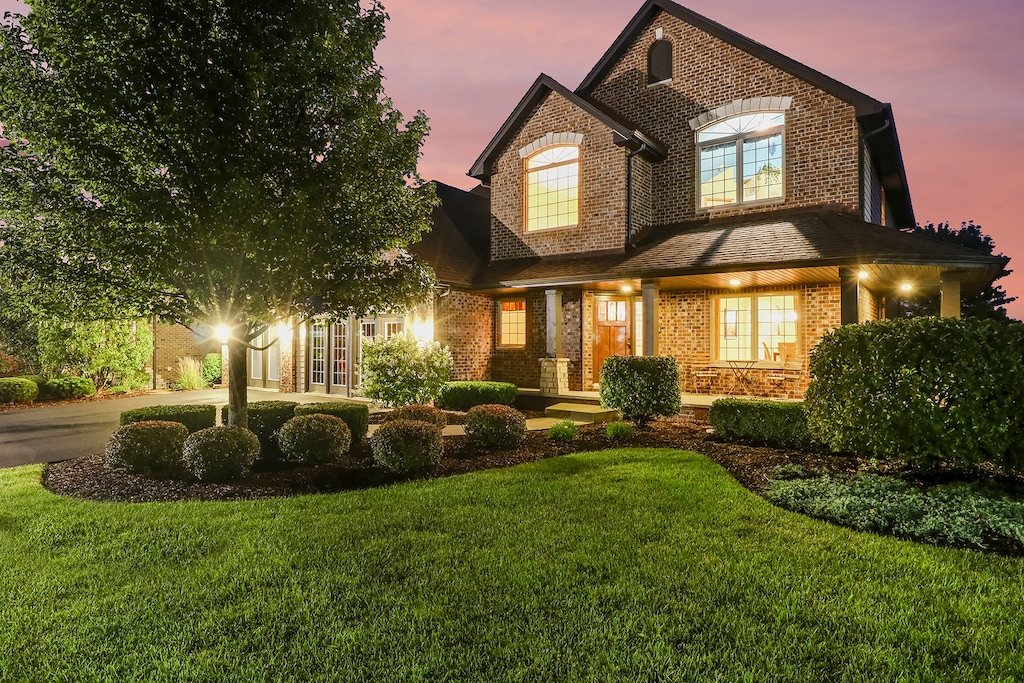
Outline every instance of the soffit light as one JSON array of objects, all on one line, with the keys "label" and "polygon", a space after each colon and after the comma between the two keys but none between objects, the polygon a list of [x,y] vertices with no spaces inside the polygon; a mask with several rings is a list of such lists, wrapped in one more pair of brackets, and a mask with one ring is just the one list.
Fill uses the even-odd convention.
[{"label": "soffit light", "polygon": [[900,290],[906,292],[911,291],[912,287],[913,286],[909,283],[904,283],[900,285]]},{"label": "soffit light", "polygon": [[861,279],[865,279],[869,277],[869,273],[865,270],[861,270],[858,274],[858,278]]},{"label": "soffit light", "polygon": [[634,291],[634,287],[630,284],[625,284],[620,287],[620,291],[625,294],[628,294],[633,292]]},{"label": "soffit light", "polygon": [[734,278],[729,281],[730,286],[734,287],[738,287],[741,285],[741,281],[736,278]]}]

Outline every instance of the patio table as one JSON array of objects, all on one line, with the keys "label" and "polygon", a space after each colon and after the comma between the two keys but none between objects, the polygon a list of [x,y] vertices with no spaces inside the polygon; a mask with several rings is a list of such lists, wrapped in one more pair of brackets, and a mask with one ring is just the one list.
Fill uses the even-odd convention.
[{"label": "patio table", "polygon": [[744,391],[743,395],[752,395],[748,388],[753,381],[750,376],[750,372],[756,361],[752,360],[729,360],[727,362],[734,376],[735,380],[729,392],[730,395],[734,395],[738,387],[743,387]]}]

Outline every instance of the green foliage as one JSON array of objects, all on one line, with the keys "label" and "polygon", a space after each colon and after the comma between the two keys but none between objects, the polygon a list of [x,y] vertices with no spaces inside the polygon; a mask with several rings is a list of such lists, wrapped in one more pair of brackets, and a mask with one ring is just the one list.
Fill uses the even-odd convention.
[{"label": "green foliage", "polygon": [[222,378],[222,356],[220,352],[206,354],[203,360],[203,365],[202,370],[204,381],[207,386],[220,383]]},{"label": "green foliage", "polygon": [[653,356],[647,357],[623,356],[609,356],[602,364],[600,375],[600,394],[602,407],[618,409],[625,419],[643,425],[659,415],[668,417],[678,414],[681,409],[681,395],[678,365],[674,358]]},{"label": "green foliage", "polygon": [[211,405],[157,405],[124,411],[120,415],[120,424],[125,425],[137,422],[154,420],[178,422],[184,425],[190,433],[214,426],[216,422],[216,407]]},{"label": "green foliage", "polygon": [[771,480],[766,497],[782,507],[861,531],[869,531],[922,541],[985,549],[993,544],[1024,546],[1024,500],[975,485],[956,484],[919,488],[897,479],[870,474],[859,474],[851,478],[834,478],[830,476]]},{"label": "green foliage", "polygon": [[467,413],[464,429],[467,436],[472,440],[488,448],[512,448],[517,446],[525,439],[527,430],[525,417],[518,411],[508,406],[499,404],[489,404],[472,407]]},{"label": "green foliage", "polygon": [[66,399],[87,397],[95,394],[97,390],[93,380],[89,377],[77,377],[72,376],[54,378],[47,381],[40,388],[40,393],[50,399]]},{"label": "green foliage", "polygon": [[[231,365],[245,369],[248,343],[275,322],[293,316],[362,314],[414,306],[431,290],[432,274],[403,249],[428,227],[437,195],[415,174],[420,150],[428,128],[425,114],[405,121],[384,92],[374,50],[384,34],[386,15],[380,4],[347,0],[293,4],[256,0],[244,3],[179,2],[159,5],[81,0],[74,3],[34,3],[30,13],[5,23],[0,41],[0,119],[10,144],[0,150],[5,171],[0,178],[0,283],[18,283],[18,295],[36,310],[61,317],[131,312],[171,322],[225,324],[232,326]],[[231,392],[238,416],[245,396]]]},{"label": "green foliage", "polygon": [[39,391],[38,385],[34,382],[28,379],[18,378],[0,378],[0,404],[7,403],[21,403],[33,401],[37,398]]},{"label": "green foliage", "polygon": [[185,468],[200,481],[214,483],[226,483],[246,476],[260,453],[260,441],[254,433],[243,427],[231,426],[216,426],[202,429],[189,435],[184,444],[182,458]]},{"label": "green foliage", "polygon": [[98,389],[113,384],[138,388],[146,385],[148,377],[144,369],[153,352],[153,337],[151,325],[146,320],[105,320],[79,323],[56,319],[46,319],[37,321],[38,335],[38,352],[43,372],[49,375],[84,375],[90,377]]},{"label": "green foliage", "polygon": [[368,431],[369,419],[369,408],[365,404],[338,402],[313,403],[297,405],[294,411],[295,416],[314,414],[332,415],[345,421],[351,433],[352,438],[356,441],[360,441],[365,438]]},{"label": "green foliage", "polygon": [[634,435],[634,429],[633,425],[627,422],[616,421],[607,424],[606,429],[606,435],[612,439],[622,441],[629,440]]},{"label": "green foliage", "polygon": [[480,381],[457,381],[448,382],[443,385],[439,396],[436,401],[438,407],[448,410],[464,412],[477,405],[492,404],[502,404],[511,406],[519,394],[515,384],[504,382]]},{"label": "green foliage", "polygon": [[383,415],[382,420],[384,422],[395,420],[409,420],[427,422],[443,428],[447,425],[447,418],[443,411],[432,406],[426,405],[407,405],[391,410]]},{"label": "green foliage", "polygon": [[764,444],[783,446],[804,447],[811,446],[813,441],[807,428],[807,421],[803,403],[731,398],[716,399],[710,407],[709,420],[717,435],[729,439],[738,439]]},{"label": "green foliage", "polygon": [[839,451],[849,451],[884,460],[901,460],[926,468],[940,465],[971,466],[986,460],[1015,467],[1024,465],[1024,325],[990,320],[921,317],[843,326],[827,334],[811,355],[810,368],[813,379],[805,399],[809,431],[815,439]]},{"label": "green foliage", "polygon": [[188,357],[180,357],[177,359],[178,369],[178,374],[175,383],[181,390],[192,390],[204,388],[208,385],[203,372],[203,363],[196,358]]},{"label": "green foliage", "polygon": [[394,420],[380,425],[375,431],[370,440],[374,459],[377,463],[394,471],[403,472],[418,471],[431,468],[439,462],[443,452],[443,441],[441,428],[435,424],[412,420]]},{"label": "green foliage", "polygon": [[578,434],[578,427],[573,421],[568,419],[557,422],[547,429],[547,437],[556,442],[568,443],[574,440]]},{"label": "green foliage", "polygon": [[347,452],[351,444],[352,434],[344,420],[333,415],[317,414],[294,416],[282,426],[278,435],[278,442],[282,451],[289,460],[311,464],[318,464],[335,462]]},{"label": "green foliage", "polygon": [[20,375],[21,378],[29,380],[33,382],[41,389],[45,385],[48,380],[48,378],[42,375]]},{"label": "green foliage", "polygon": [[[272,400],[247,403],[248,417],[248,429],[258,436],[261,446],[261,459],[275,459],[280,458],[282,454],[279,448],[277,439],[278,433],[282,426],[295,415],[296,407],[300,404],[290,401],[278,401]],[[224,405],[221,409],[221,422],[227,425],[229,414],[229,405]]]},{"label": "green foliage", "polygon": [[366,396],[388,407],[428,403],[438,398],[444,384],[451,378],[452,358],[449,349],[436,342],[422,343],[410,334],[400,334],[366,343],[363,348],[361,367],[363,375],[363,391]]},{"label": "green foliage", "polygon": [[160,421],[141,421],[122,426],[115,430],[105,446],[105,460],[108,467],[140,474],[158,474],[166,472],[181,464],[183,447],[188,434],[187,428],[178,422]]}]

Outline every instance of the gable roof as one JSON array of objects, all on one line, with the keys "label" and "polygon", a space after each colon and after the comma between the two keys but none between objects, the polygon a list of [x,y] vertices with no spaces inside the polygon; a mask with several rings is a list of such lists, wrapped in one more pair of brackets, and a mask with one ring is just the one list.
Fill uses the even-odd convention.
[{"label": "gable roof", "polygon": [[611,130],[615,144],[625,147],[652,161],[663,161],[667,155],[667,147],[601,106],[583,98],[564,87],[548,75],[542,73],[536,80],[475,162],[467,175],[483,180],[492,175],[491,167],[497,156],[514,137],[536,107],[552,92],[563,97],[572,104],[598,120]]},{"label": "gable roof", "polygon": [[441,201],[432,213],[432,230],[422,234],[421,240],[409,246],[409,252],[433,268],[440,282],[458,287],[470,288],[489,257],[490,227],[489,194],[477,187],[467,192],[434,180],[436,194]]},{"label": "gable roof", "polygon": [[723,41],[852,105],[864,133],[864,139],[873,158],[886,194],[892,218],[900,227],[910,227],[916,224],[895,124],[890,106],[716,22],[709,19],[670,0],[647,0],[641,8],[577,88],[575,93],[584,98],[590,98],[593,92],[659,11],[663,11]]}]

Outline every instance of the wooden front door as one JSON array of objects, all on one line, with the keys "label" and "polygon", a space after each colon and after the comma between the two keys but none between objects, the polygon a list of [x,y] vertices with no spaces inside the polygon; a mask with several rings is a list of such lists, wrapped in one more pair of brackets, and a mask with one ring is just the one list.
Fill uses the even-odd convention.
[{"label": "wooden front door", "polygon": [[624,297],[602,297],[595,300],[594,367],[594,383],[600,382],[600,368],[605,358],[615,355],[631,355],[631,300]]}]

